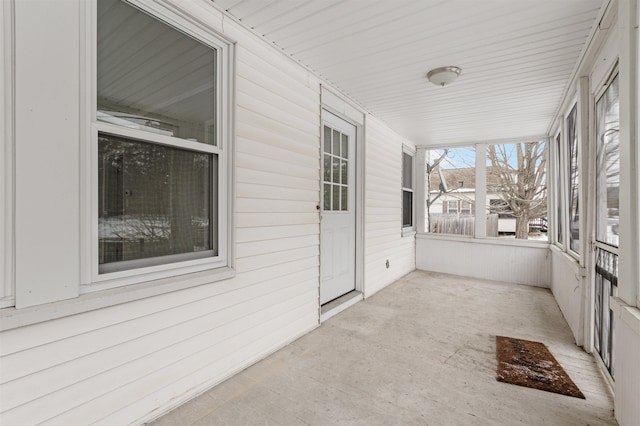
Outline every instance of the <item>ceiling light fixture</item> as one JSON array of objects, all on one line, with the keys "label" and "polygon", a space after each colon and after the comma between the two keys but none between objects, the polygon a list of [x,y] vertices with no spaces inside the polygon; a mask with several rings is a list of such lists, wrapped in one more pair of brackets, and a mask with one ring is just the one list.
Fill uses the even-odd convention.
[{"label": "ceiling light fixture", "polygon": [[433,69],[427,73],[427,77],[432,83],[436,85],[443,86],[450,84],[455,81],[461,72],[461,68],[454,66],[447,66]]}]

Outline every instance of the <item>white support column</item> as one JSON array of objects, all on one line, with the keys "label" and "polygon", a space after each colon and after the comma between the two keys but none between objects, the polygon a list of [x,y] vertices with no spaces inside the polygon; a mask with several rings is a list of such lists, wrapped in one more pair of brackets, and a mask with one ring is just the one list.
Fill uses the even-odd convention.
[{"label": "white support column", "polygon": [[487,208],[486,185],[486,179],[487,175],[486,166],[486,154],[487,148],[486,144],[478,144],[475,146],[476,150],[476,165],[475,163],[476,171],[475,204],[475,238],[486,238],[486,214]]},{"label": "white support column", "polygon": [[638,263],[640,259],[638,233],[640,226],[638,219],[640,208],[638,204],[638,189],[640,184],[638,173],[638,150],[636,146],[637,140],[638,111],[636,103],[637,83],[637,31],[636,22],[638,18],[637,5],[637,0],[619,0],[618,24],[620,29],[619,56],[620,132],[619,134],[620,142],[620,247],[618,296],[628,304],[634,306],[638,301]]},{"label": "white support column", "polygon": [[427,212],[426,208],[427,174],[427,160],[426,155],[427,151],[427,147],[417,147],[414,164],[415,164],[414,171],[415,191],[414,195],[416,206],[415,210],[416,220],[416,232],[420,233],[424,233],[426,229],[426,216]]}]

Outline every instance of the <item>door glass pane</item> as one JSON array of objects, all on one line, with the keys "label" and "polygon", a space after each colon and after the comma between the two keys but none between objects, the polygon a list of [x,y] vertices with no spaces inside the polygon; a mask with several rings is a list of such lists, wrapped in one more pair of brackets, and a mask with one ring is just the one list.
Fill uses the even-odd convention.
[{"label": "door glass pane", "polygon": [[323,161],[323,179],[326,183],[331,181],[331,157],[325,153]]},{"label": "door glass pane", "polygon": [[341,210],[343,211],[347,211],[348,209],[348,187],[342,185],[341,190]]},{"label": "door glass pane", "polygon": [[335,183],[339,183],[340,181],[340,159],[335,157],[334,156],[332,163],[332,182]]},{"label": "door glass pane", "polygon": [[348,136],[344,134],[342,136],[342,151],[341,156],[346,159],[349,157],[348,152]]},{"label": "door glass pane", "polygon": [[337,130],[333,130],[333,147],[332,153],[337,156],[340,156],[341,142],[341,134]]},{"label": "door glass pane", "polygon": [[597,240],[617,247],[619,243],[618,237],[619,225],[619,187],[620,181],[619,108],[618,77],[616,77],[596,104],[596,130],[597,134],[596,199],[597,206],[596,219],[596,236]]},{"label": "door glass pane", "polygon": [[[215,166],[215,156],[208,154],[173,148],[100,133],[98,151],[99,264],[104,264],[173,255],[203,252],[216,249],[212,231],[212,176]],[[125,266],[118,270],[130,269]]]},{"label": "door glass pane", "polygon": [[348,184],[348,162],[343,160],[342,160],[340,164],[341,164],[341,182],[344,186]]},{"label": "door glass pane", "polygon": [[332,185],[332,209],[330,209],[335,211],[340,209],[340,189],[339,185]]},{"label": "door glass pane", "polygon": [[326,212],[331,210],[331,185],[326,183],[323,186],[323,208]]},{"label": "door glass pane", "polygon": [[211,48],[120,0],[98,0],[97,55],[97,118],[102,121],[150,132],[216,145],[216,50]]},{"label": "door glass pane", "polygon": [[331,130],[328,126],[324,126],[324,152],[327,153],[331,153]]}]

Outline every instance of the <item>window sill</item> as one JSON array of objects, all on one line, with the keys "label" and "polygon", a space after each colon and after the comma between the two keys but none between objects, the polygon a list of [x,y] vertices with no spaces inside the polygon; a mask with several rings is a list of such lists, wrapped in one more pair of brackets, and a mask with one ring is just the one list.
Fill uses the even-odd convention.
[{"label": "window sill", "polygon": [[236,270],[227,267],[188,274],[177,277],[167,278],[100,291],[83,294],[76,298],[19,309],[13,308],[7,308],[0,310],[0,331],[8,330],[29,325],[104,308],[147,298],[170,292],[233,278]]},{"label": "window sill", "polygon": [[465,242],[475,244],[482,244],[499,245],[523,247],[542,248],[549,248],[549,242],[545,241],[516,240],[514,239],[486,238],[477,238],[470,236],[463,236],[443,234],[418,233],[416,238],[424,239],[443,240],[450,241]]},{"label": "window sill", "polygon": [[409,228],[403,228],[402,231],[402,237],[408,237],[415,236],[417,232],[416,232],[415,228],[411,228],[407,227]]},{"label": "window sill", "polygon": [[640,309],[628,305],[621,299],[617,297],[610,297],[610,304],[611,308],[617,317],[618,317],[632,329],[636,334],[640,336]]}]

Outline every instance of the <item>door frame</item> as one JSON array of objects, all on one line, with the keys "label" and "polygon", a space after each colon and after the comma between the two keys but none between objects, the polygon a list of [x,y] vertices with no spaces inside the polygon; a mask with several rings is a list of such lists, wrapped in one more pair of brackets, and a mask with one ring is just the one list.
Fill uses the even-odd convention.
[{"label": "door frame", "polygon": [[[322,265],[320,265],[323,247],[319,241],[320,250],[319,257],[318,302],[319,322],[322,322],[361,300],[365,297],[364,262],[364,202],[365,184],[364,180],[365,172],[365,150],[364,146],[366,114],[358,108],[321,85],[320,102],[318,159],[319,169],[318,175],[319,179],[318,186],[319,192],[318,205],[319,225],[321,218],[322,187],[323,183],[322,178],[323,156],[322,147],[323,111],[328,112],[354,126],[356,130],[355,144],[355,181],[354,188],[356,192],[355,205],[355,295],[342,303],[338,302],[328,311],[323,312],[320,302],[320,286],[322,282]],[[335,302],[330,302],[326,305],[333,305]]]}]

